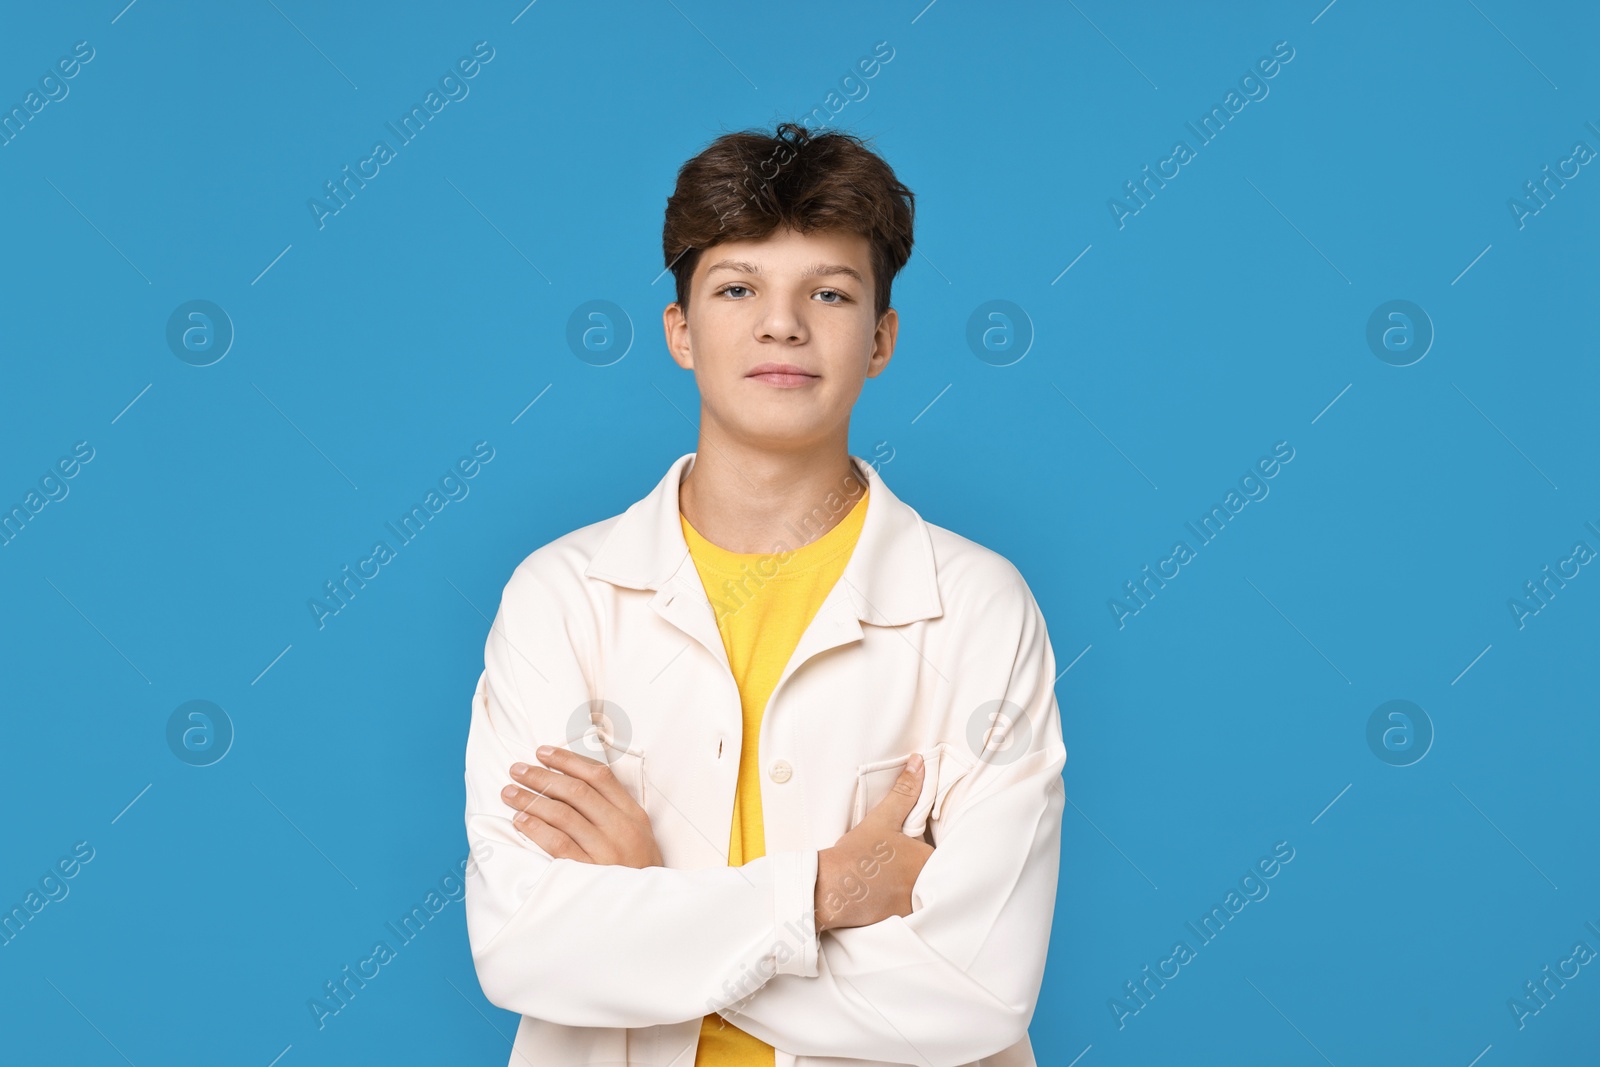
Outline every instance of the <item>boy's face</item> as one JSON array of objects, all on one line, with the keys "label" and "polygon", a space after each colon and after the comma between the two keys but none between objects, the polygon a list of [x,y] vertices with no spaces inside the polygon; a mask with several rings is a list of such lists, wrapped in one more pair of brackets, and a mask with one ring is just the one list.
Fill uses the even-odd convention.
[{"label": "boy's face", "polygon": [[[891,308],[877,321],[869,243],[854,233],[800,233],[782,228],[762,241],[725,241],[704,250],[692,276],[687,317],[676,301],[665,308],[663,320],[669,352],[680,366],[693,371],[702,399],[701,433],[783,451],[825,446],[848,435],[849,416],[866,378],[878,376],[891,357],[897,333],[897,313]],[[761,376],[751,373],[768,364],[788,364],[804,373],[804,377]]]}]

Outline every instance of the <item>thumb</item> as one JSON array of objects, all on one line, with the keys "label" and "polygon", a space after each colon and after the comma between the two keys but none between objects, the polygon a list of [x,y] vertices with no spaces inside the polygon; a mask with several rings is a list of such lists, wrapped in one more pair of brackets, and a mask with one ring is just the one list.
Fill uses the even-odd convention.
[{"label": "thumb", "polygon": [[913,753],[888,794],[869,812],[869,817],[882,819],[897,829],[902,825],[920,797],[925,773],[925,765],[921,755]]}]

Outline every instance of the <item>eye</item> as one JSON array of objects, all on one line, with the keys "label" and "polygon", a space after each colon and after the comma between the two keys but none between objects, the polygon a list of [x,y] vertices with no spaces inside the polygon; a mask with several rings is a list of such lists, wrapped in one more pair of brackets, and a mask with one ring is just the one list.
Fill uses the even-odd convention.
[{"label": "eye", "polygon": [[748,291],[748,288],[744,286],[736,284],[730,284],[718,290],[715,295],[722,295],[728,293],[732,290],[736,289]]},{"label": "eye", "polygon": [[819,291],[818,295],[827,294],[831,294],[838,297],[838,300],[830,301],[822,301],[829,303],[839,303],[848,302],[850,298],[845,294],[837,290],[827,289]]}]

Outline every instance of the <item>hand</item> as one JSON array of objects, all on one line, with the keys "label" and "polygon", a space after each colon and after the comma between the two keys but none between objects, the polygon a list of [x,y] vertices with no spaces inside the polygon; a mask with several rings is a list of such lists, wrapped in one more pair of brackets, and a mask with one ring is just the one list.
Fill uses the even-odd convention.
[{"label": "hand", "polygon": [[920,796],[926,770],[920,755],[913,755],[888,795],[872,808],[860,823],[843,835],[833,847],[819,851],[815,901],[817,930],[870,925],[892,915],[911,914],[911,890],[934,847],[899,830]]},{"label": "hand", "polygon": [[664,865],[660,848],[653,834],[648,815],[618,781],[606,763],[555,746],[549,755],[537,757],[551,768],[514,764],[510,776],[527,788],[511,785],[502,790],[503,801],[520,812],[513,820],[518,830],[554,857],[601,865],[617,865],[641,868]]}]

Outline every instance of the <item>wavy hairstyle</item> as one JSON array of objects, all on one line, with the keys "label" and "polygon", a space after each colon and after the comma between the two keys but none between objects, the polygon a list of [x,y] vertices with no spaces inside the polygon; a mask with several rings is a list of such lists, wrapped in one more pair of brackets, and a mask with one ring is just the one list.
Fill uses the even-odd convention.
[{"label": "wavy hairstyle", "polygon": [[877,318],[889,308],[893,279],[909,260],[913,244],[914,194],[899,181],[890,166],[860,138],[836,130],[813,134],[801,125],[784,122],[773,131],[749,130],[724,134],[681,166],[664,214],[663,249],[665,264],[675,274],[677,302],[687,312],[692,275],[703,252],[719,242],[764,239],[783,226],[800,232],[841,231],[865,237],[870,246]]}]

